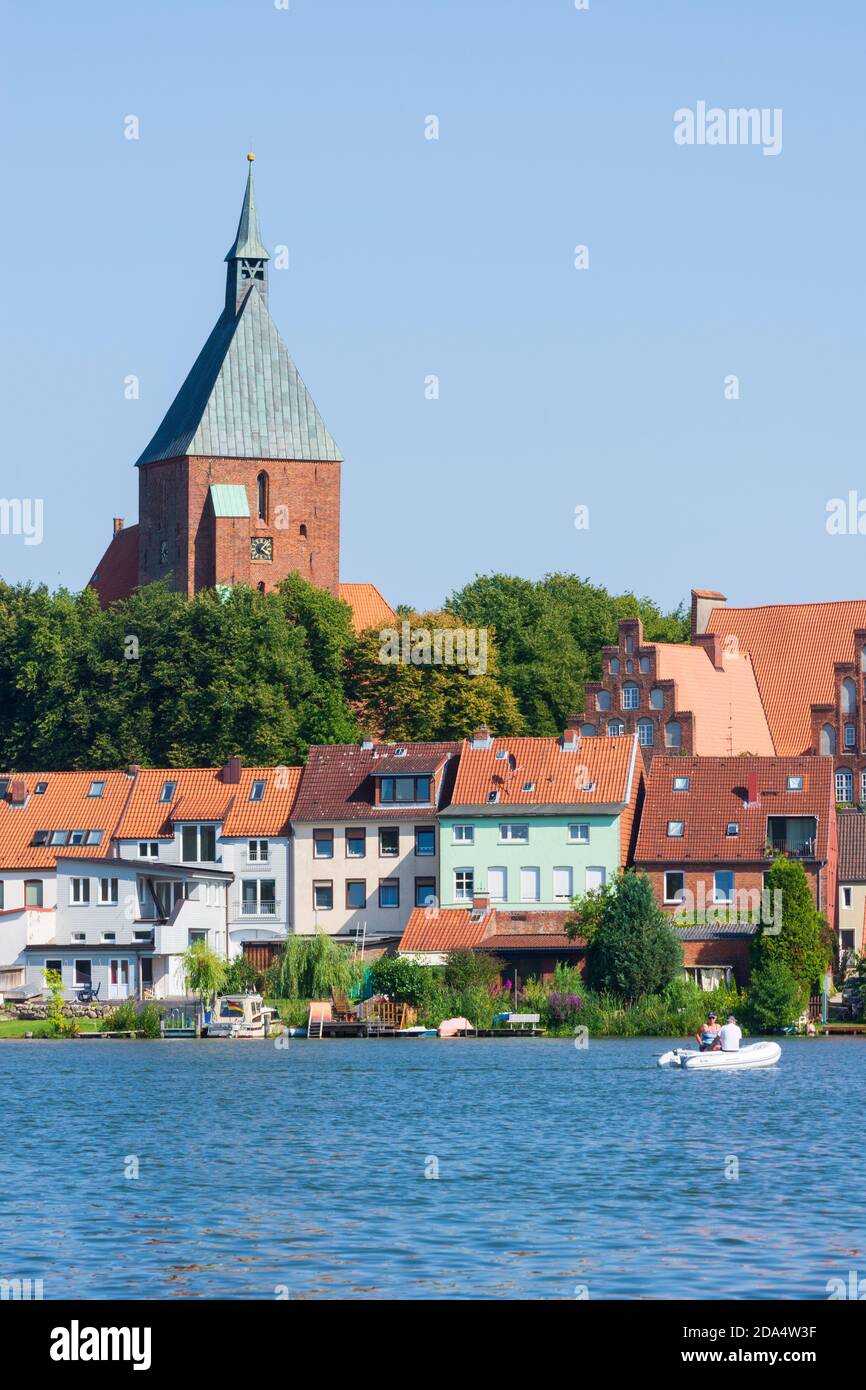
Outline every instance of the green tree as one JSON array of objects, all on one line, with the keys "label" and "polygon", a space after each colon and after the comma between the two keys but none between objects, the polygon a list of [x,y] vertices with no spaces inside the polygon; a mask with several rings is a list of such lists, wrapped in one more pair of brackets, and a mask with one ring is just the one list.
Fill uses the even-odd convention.
[{"label": "green tree", "polygon": [[375,993],[387,995],[390,1000],[405,1003],[414,1008],[420,1007],[430,995],[436,980],[436,973],[431,967],[419,963],[407,957],[381,955],[373,964],[370,970],[370,983]]},{"label": "green tree", "polygon": [[808,989],[796,979],[788,963],[780,957],[770,957],[757,969],[752,972],[746,1007],[746,1017],[751,1028],[756,1031],[765,1031],[789,1025],[797,1019],[805,1006],[808,996]]},{"label": "green tree", "polygon": [[445,607],[466,623],[495,631],[501,681],[514,693],[528,733],[547,736],[562,732],[568,717],[583,710],[585,682],[601,676],[601,647],[616,642],[619,618],[640,617],[648,640],[686,642],[690,630],[683,607],[665,615],[648,600],[628,594],[613,598],[604,588],[572,575],[554,573],[537,582],[502,574],[479,576],[449,598]]},{"label": "green tree", "polygon": [[579,934],[582,921],[588,927],[587,964],[588,979],[594,990],[614,993],[632,1002],[645,995],[662,993],[682,968],[683,959],[682,946],[655,900],[649,877],[627,870],[615,878],[602,892],[573,900],[575,919],[567,924],[569,935]]},{"label": "green tree", "polygon": [[227,961],[202,940],[196,940],[190,944],[181,957],[181,961],[186,987],[196,995],[203,1006],[207,1006],[222,990],[228,965]]},{"label": "green tree", "polygon": [[[400,652],[401,624],[397,625],[398,640],[383,638],[381,632],[372,628],[359,636],[346,662],[346,691],[360,723],[384,739],[430,741],[463,739],[482,722],[500,734],[521,734],[524,724],[513,693],[500,682],[494,635],[488,633],[482,671],[478,636],[472,637],[472,664],[432,660],[404,661],[387,659]],[[424,658],[429,634],[430,654],[435,654],[434,633],[454,632],[465,627],[460,618],[448,613],[431,612],[411,615],[409,656],[413,646],[418,656]]]},{"label": "green tree", "polygon": [[807,876],[801,862],[779,856],[766,874],[765,887],[775,921],[771,924],[763,924],[759,932],[752,940],[750,951],[752,972],[759,971],[770,961],[784,961],[796,981],[807,991],[811,991],[822,978],[831,956],[824,917],[815,908]]}]

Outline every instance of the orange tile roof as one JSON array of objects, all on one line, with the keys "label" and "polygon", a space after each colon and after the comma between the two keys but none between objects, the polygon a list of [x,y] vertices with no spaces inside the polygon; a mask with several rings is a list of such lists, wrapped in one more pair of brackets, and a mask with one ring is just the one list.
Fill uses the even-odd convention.
[{"label": "orange tile roof", "polygon": [[[826,860],[835,829],[835,796],[833,759],[828,757],[718,758],[655,755],[650,766],[635,853],[635,864],[706,862],[724,863],[764,861],[769,817],[813,816],[817,818],[816,857]],[[746,790],[750,774],[754,774],[758,803],[747,806]],[[683,837],[667,836],[669,821],[684,821]],[[787,777],[794,775],[803,776],[803,790],[787,791]],[[673,791],[673,778],[689,777],[688,791]],[[727,823],[737,823],[740,831],[735,837],[726,835]]]},{"label": "orange tile roof", "polygon": [[[460,744],[447,742],[392,743],[376,743],[368,749],[356,744],[338,745],[314,745],[310,748],[294,810],[294,819],[303,823],[371,819],[376,818],[386,821],[419,818],[419,807],[410,805],[402,806],[398,803],[376,803],[374,777],[384,774],[431,774],[434,778],[434,803],[429,810],[430,816],[447,803],[453,775],[450,769]],[[404,756],[396,756],[399,748],[404,750]]]},{"label": "orange tile roof", "polygon": [[352,621],[355,632],[359,633],[369,628],[378,628],[394,626],[398,617],[373,583],[339,583],[339,598],[352,608]]},{"label": "orange tile roof", "polygon": [[586,943],[579,939],[571,940],[564,933],[565,923],[572,914],[569,909],[554,910],[522,911],[490,907],[479,916],[466,908],[441,908],[432,912],[425,908],[414,908],[399,944],[399,951],[443,954],[462,949],[481,949],[495,953],[497,949],[523,951],[572,951],[582,949]]},{"label": "orange tile roof", "polygon": [[715,607],[710,612],[707,631],[718,633],[723,639],[735,638],[741,652],[749,653],[777,753],[798,754],[811,749],[810,705],[834,703],[834,663],[854,660],[854,630],[866,628],[866,599],[806,604],[774,605],[752,608]]},{"label": "orange tile roof", "polygon": [[[96,858],[105,856],[132,787],[132,779],[122,771],[82,771],[78,772],[31,772],[5,775],[24,783],[28,798],[23,805],[14,807],[7,796],[0,800],[0,865],[4,870],[34,868],[54,870],[57,856],[67,850],[81,856]],[[101,842],[97,845],[62,846],[58,845],[34,846],[32,840],[37,830],[102,830]],[[104,781],[103,794],[98,797],[87,795],[93,781]],[[35,794],[35,785],[43,782],[47,784],[44,793]]]},{"label": "orange tile roof", "polygon": [[463,742],[451,805],[487,806],[489,793],[499,791],[497,806],[522,806],[616,804],[628,802],[633,785],[636,747],[635,737],[583,737],[574,751],[566,751],[558,737],[496,737],[487,748],[474,748],[469,740]]},{"label": "orange tile roof", "polygon": [[[117,832],[121,839],[171,838],[175,821],[221,821],[224,837],[286,835],[300,780],[301,768],[251,768],[243,767],[238,784],[227,784],[221,781],[221,768],[165,769],[142,769],[137,778],[128,807]],[[177,783],[171,804],[162,804],[159,799],[163,784],[169,780]],[[264,798],[259,802],[250,802],[250,791],[255,780],[265,780]]]},{"label": "orange tile roof", "polygon": [[722,654],[723,670],[717,670],[704,647],[680,644],[656,643],[656,678],[674,680],[677,686],[676,705],[678,712],[690,712],[695,716],[693,750],[696,754],[721,756],[743,753],[772,756],[775,750],[750,659],[744,652],[737,656]]}]

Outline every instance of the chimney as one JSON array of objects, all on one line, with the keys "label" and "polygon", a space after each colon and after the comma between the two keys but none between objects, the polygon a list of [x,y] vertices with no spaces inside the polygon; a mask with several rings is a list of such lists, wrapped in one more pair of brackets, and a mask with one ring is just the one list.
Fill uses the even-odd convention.
[{"label": "chimney", "polygon": [[705,650],[715,669],[724,670],[723,653],[723,644],[721,636],[717,633],[703,632],[692,637],[692,645],[701,647]]},{"label": "chimney", "polygon": [[562,751],[576,751],[580,743],[580,735],[578,730],[573,727],[567,727],[564,731],[561,740],[561,745]]},{"label": "chimney", "polygon": [[227,761],[220,774],[222,782],[227,785],[237,785],[240,781],[242,769],[242,762],[239,756],[235,755]]},{"label": "chimney", "polygon": [[113,535],[117,535],[124,527],[124,519],[116,516],[113,520]]},{"label": "chimney", "polygon": [[749,771],[747,775],[746,787],[747,789],[747,806],[752,807],[757,806],[759,802],[757,775],[756,771]]},{"label": "chimney", "polygon": [[472,907],[473,912],[486,912],[490,905],[490,899],[489,892],[483,891],[477,891],[473,892]]},{"label": "chimney", "polygon": [[482,725],[475,729],[470,740],[472,749],[485,749],[490,747],[492,743],[492,738],[489,731],[486,726]]},{"label": "chimney", "polygon": [[133,779],[137,778],[141,770],[140,765],[134,764],[130,764],[126,770],[126,775]]},{"label": "chimney", "polygon": [[364,732],[361,737],[360,746],[363,751],[372,751],[374,747],[374,741],[372,736],[369,732]]},{"label": "chimney", "polygon": [[719,592],[697,589],[691,589],[691,639],[706,632],[711,611],[716,607],[722,606],[727,603],[726,596]]},{"label": "chimney", "polygon": [[27,794],[26,783],[21,779],[15,779],[10,782],[8,790],[8,796],[9,802],[13,805],[23,805],[27,799]]}]

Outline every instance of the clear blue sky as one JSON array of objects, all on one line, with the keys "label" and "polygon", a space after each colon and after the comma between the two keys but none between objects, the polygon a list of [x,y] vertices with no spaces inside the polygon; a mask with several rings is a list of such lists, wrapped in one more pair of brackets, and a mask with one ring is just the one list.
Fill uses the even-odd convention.
[{"label": "clear blue sky", "polygon": [[[694,586],[718,588],[740,603],[863,596],[866,537],[826,535],[826,500],[858,488],[864,499],[864,70],[866,6],[855,0],[591,0],[588,13],[563,0],[298,0],[285,13],[268,0],[147,0],[147,4],[15,0],[7,9],[3,128],[6,153],[3,495],[44,498],[44,543],[0,536],[0,575],[82,587],[108,541],[112,514],[137,517],[136,458],[176,392],[221,308],[225,255],[236,227],[251,142],[265,244],[290,246],[291,269],[272,274],[271,310],[344,456],[342,578],[375,581],[391,601],[433,607],[478,572],[500,570],[532,577],[560,568],[673,605]],[[697,104],[783,108],[783,150],[775,159],[752,147],[677,147],[673,111]],[[575,244],[590,246],[590,270],[573,269]],[[140,376],[140,400],[124,400],[124,377]],[[740,400],[724,400],[724,377],[740,377]],[[440,400],[424,400],[425,376],[440,377]],[[140,140],[123,139],[124,117],[139,117]],[[424,140],[426,115],[440,118],[440,140]],[[590,506],[589,530],[574,529],[576,505]]]}]

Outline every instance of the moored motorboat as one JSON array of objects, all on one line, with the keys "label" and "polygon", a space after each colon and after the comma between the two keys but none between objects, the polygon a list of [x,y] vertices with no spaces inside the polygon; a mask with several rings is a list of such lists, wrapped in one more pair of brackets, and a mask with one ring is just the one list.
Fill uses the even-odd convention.
[{"label": "moored motorboat", "polygon": [[732,1051],[701,1051],[685,1049],[674,1049],[659,1056],[658,1067],[678,1067],[688,1070],[744,1069],[770,1066],[775,1064],[781,1056],[781,1048],[776,1042],[760,1041]]}]

